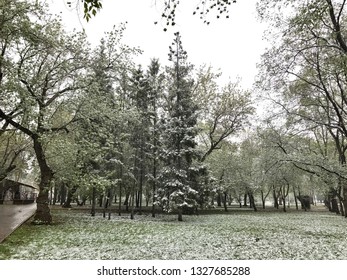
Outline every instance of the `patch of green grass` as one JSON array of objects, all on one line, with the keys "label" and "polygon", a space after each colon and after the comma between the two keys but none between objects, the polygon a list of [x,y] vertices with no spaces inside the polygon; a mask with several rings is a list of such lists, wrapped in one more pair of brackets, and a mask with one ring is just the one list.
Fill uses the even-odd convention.
[{"label": "patch of green grass", "polygon": [[339,216],[326,212],[300,212],[293,211],[288,213],[274,212],[231,211],[225,214],[212,214],[196,216],[184,216],[184,222],[176,222],[176,216],[170,215],[158,215],[155,219],[149,215],[135,216],[135,220],[130,220],[128,216],[113,216],[111,220],[102,218],[101,214],[93,217],[86,213],[79,211],[60,210],[52,211],[55,222],[52,226],[35,226],[28,223],[24,225],[9,237],[0,247],[0,259],[161,259],[347,259],[346,244],[346,220]]}]

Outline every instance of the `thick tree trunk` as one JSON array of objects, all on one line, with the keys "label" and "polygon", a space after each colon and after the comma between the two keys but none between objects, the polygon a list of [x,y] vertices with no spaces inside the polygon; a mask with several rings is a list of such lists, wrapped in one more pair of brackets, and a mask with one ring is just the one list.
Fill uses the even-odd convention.
[{"label": "thick tree trunk", "polygon": [[35,214],[33,223],[38,224],[52,224],[52,217],[50,212],[49,203],[49,193],[51,182],[53,178],[53,172],[50,167],[49,167],[45,157],[44,150],[40,141],[39,137],[35,135],[33,138],[35,154],[37,159],[40,171],[39,193],[36,201],[37,205],[37,209]]}]

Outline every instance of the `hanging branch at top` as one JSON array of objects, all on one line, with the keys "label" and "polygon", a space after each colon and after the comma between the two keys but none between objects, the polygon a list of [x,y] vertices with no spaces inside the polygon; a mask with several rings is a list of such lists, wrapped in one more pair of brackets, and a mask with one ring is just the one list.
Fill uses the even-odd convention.
[{"label": "hanging branch at top", "polygon": [[[238,2],[235,0],[200,0],[193,11],[193,15],[199,15],[201,20],[203,20],[205,24],[209,25],[210,21],[208,16],[213,12],[217,13],[216,18],[218,19],[222,17],[229,18],[230,4]],[[168,26],[176,26],[176,15],[177,9],[180,4],[181,0],[164,0],[163,12],[161,16],[166,22],[166,26],[163,31],[167,31]],[[102,0],[82,0],[83,6],[83,10],[84,18],[88,22],[91,18],[91,17],[96,15],[102,7]],[[66,0],[66,3],[71,7],[73,1]],[[155,24],[159,23],[156,20]],[[154,2],[157,4],[157,1]]]},{"label": "hanging branch at top", "polygon": [[[102,8],[102,0],[82,0],[83,6],[83,12],[84,16],[83,17],[88,23],[92,16],[96,16],[97,12]],[[72,4],[72,1],[67,1],[66,3],[70,8]]]}]

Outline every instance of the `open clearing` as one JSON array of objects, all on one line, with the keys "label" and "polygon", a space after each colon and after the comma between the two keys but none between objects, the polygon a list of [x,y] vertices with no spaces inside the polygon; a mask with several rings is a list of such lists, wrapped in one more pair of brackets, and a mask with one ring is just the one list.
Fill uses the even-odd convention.
[{"label": "open clearing", "polygon": [[347,220],[341,217],[325,211],[312,211],[308,212],[292,210],[288,213],[269,211],[261,211],[257,212],[236,210],[232,209],[226,214],[214,214],[194,216],[184,216],[184,222],[177,222],[175,215],[158,215],[155,219],[148,215],[135,216],[135,220],[130,220],[128,215],[119,217],[114,215],[111,220],[105,219],[99,214],[92,218],[88,212],[72,210],[52,210],[56,223],[51,226],[35,226],[28,223],[24,225],[9,237],[4,243],[0,244],[0,259],[30,259],[39,260],[86,259],[90,260],[107,259],[145,260],[186,259],[192,260],[201,259],[207,260],[230,259],[247,260],[293,259],[334,260],[347,259]]}]

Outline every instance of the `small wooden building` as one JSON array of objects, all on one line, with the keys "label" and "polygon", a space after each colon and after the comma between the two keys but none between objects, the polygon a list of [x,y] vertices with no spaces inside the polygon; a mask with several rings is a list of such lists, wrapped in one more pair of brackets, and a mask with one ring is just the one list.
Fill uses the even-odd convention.
[{"label": "small wooden building", "polygon": [[0,183],[0,204],[26,204],[33,203],[35,200],[37,196],[37,189],[33,186],[12,180],[8,179],[3,179]]}]

